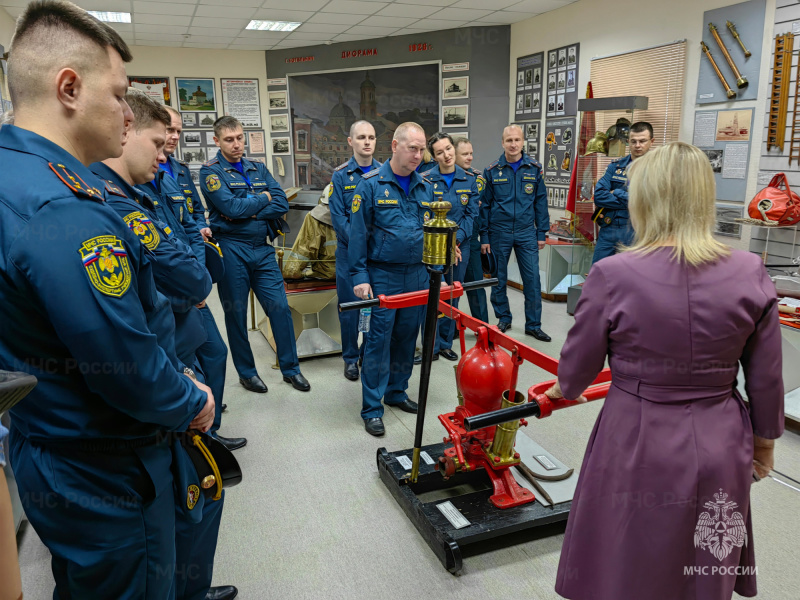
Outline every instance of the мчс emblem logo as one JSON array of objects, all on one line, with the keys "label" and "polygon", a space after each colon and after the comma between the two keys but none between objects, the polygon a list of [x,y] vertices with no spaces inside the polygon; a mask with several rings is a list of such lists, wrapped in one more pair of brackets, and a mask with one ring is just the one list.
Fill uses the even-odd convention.
[{"label": "\u043c\u0447\u0441 emblem logo", "polygon": [[151,250],[155,250],[158,246],[160,242],[160,235],[150,219],[140,212],[136,211],[125,216],[124,220],[128,226],[137,236],[145,247]]},{"label": "\u043c\u0447\u0441 emblem logo", "polygon": [[131,272],[126,250],[117,236],[105,235],[86,240],[79,249],[83,264],[92,285],[102,293],[114,297],[121,297],[130,288],[131,278]]},{"label": "\u043c\u0447\u0441 emblem logo", "polygon": [[525,183],[524,189],[526,194],[532,194],[534,189],[534,187],[532,183],[527,183],[526,185]]},{"label": "\u043c\u0447\u0441 emblem logo", "polygon": [[361,204],[361,195],[357,194],[353,196],[351,211],[353,213],[357,213],[359,209]]},{"label": "\u043c\u0447\u0441 emblem logo", "polygon": [[706,502],[703,506],[713,512],[703,512],[699,517],[694,536],[694,546],[708,551],[721,562],[730,555],[734,547],[741,547],[747,544],[747,530],[742,514],[738,512],[730,512],[739,506],[736,502],[726,502],[728,496],[721,488],[718,494],[714,494],[715,502]]},{"label": "\u043c\u0447\u0441 emblem logo", "polygon": [[467,205],[469,201],[469,195],[467,194],[462,194],[460,197],[460,201],[462,205]]},{"label": "\u043c\u0447\u0441 emblem logo", "polygon": [[192,510],[195,506],[200,496],[200,491],[197,485],[192,484],[188,486],[187,491],[187,506],[189,510]]},{"label": "\u043c\u0447\u0441 emblem logo", "polygon": [[205,182],[208,189],[212,192],[219,190],[221,186],[220,180],[218,176],[214,174],[206,176]]}]

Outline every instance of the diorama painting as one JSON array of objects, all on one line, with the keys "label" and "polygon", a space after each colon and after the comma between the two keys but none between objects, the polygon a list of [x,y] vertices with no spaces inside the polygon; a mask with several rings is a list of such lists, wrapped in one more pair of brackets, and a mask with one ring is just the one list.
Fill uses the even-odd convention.
[{"label": "diorama painting", "polygon": [[[323,189],[330,181],[334,169],[350,159],[353,152],[347,142],[350,127],[356,120],[365,119],[372,123],[376,131],[375,158],[382,163],[390,158],[393,133],[400,123],[411,121],[421,124],[427,137],[439,130],[440,115],[439,110],[440,78],[438,63],[412,66],[379,68],[367,70],[342,71],[290,76],[288,86],[291,103],[291,128],[296,164],[310,165],[310,178],[301,178],[309,184],[302,186],[309,189]],[[300,176],[296,173],[296,181],[301,181]]]}]

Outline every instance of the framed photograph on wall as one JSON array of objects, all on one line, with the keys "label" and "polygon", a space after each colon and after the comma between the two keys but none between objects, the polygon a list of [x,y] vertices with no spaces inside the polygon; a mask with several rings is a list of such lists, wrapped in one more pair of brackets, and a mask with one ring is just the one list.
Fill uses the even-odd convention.
[{"label": "framed photograph on wall", "polygon": [[273,133],[285,132],[289,132],[289,119],[288,114],[270,115],[270,132]]},{"label": "framed photograph on wall", "polygon": [[269,106],[270,109],[287,109],[287,91],[283,90],[281,91],[268,92]]},{"label": "framed photograph on wall", "polygon": [[468,105],[455,105],[451,106],[443,106],[443,127],[455,127],[453,126],[463,127],[468,125]]},{"label": "framed photograph on wall", "polygon": [[289,155],[291,148],[290,137],[281,137],[277,138],[271,138],[272,148],[272,155]]},{"label": "framed photograph on wall", "polygon": [[443,90],[442,97],[444,100],[453,99],[465,99],[469,97],[468,87],[469,85],[469,76],[461,76],[463,77],[445,78],[442,80]]},{"label": "framed photograph on wall", "polygon": [[176,77],[176,86],[178,97],[178,106],[180,111],[193,112],[217,112],[217,105],[215,91],[215,79],[211,78],[182,78]]},{"label": "framed photograph on wall", "polygon": [[144,92],[150,97],[163,105],[170,105],[171,101],[171,94],[169,77],[158,77],[128,76],[129,85]]}]

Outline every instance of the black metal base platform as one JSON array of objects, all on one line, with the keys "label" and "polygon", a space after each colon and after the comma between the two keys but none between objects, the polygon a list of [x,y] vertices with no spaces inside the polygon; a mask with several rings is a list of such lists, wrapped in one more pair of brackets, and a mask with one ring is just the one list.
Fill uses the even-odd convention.
[{"label": "black metal base platform", "polygon": [[[411,460],[413,449],[389,452],[384,448],[379,449],[377,455],[378,470],[382,480],[446,569],[453,574],[458,574],[462,567],[462,554],[465,547],[505,536],[512,537],[520,531],[566,520],[572,503],[567,501],[550,508],[536,502],[509,509],[498,509],[488,501],[493,492],[487,475],[481,470],[469,473],[460,473],[445,482],[436,468],[437,459],[444,454],[445,444],[436,444],[421,448],[433,459],[434,464],[421,463],[417,484],[410,483],[410,469],[405,469],[396,458],[404,456]],[[453,526],[436,506],[449,500],[471,524],[460,529]],[[458,494],[461,489],[467,493]]]}]

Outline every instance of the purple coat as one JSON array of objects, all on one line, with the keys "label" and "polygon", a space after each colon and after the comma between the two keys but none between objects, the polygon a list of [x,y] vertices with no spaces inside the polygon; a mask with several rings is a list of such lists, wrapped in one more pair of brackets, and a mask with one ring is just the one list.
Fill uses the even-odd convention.
[{"label": "purple coat", "polygon": [[[694,269],[671,260],[669,247],[647,255],[624,253],[597,262],[590,271],[560,360],[558,378],[566,398],[576,398],[596,377],[608,355],[613,381],[588,443],[567,527],[557,577],[556,592],[573,600],[618,600],[631,598],[653,600],[729,600],[734,590],[743,597],[756,595],[754,552],[749,497],[752,481],[753,435],[775,439],[783,433],[782,357],[776,291],[757,255],[739,251],[715,263]],[[750,410],[735,389],[739,362],[744,372]]]}]

